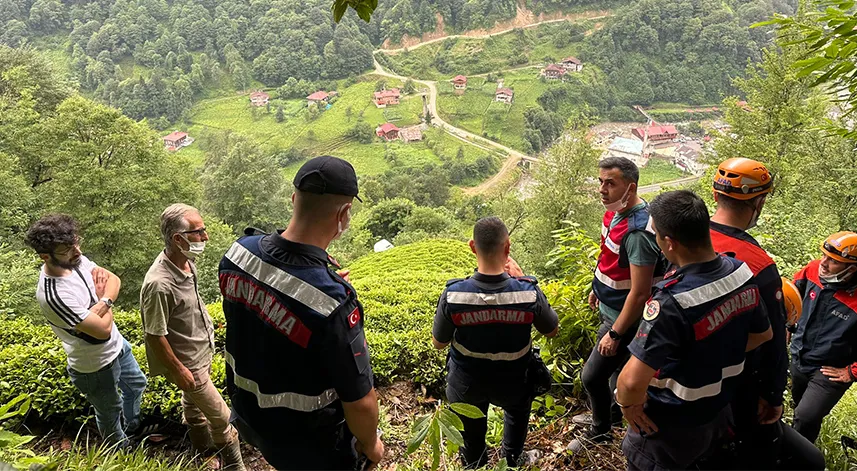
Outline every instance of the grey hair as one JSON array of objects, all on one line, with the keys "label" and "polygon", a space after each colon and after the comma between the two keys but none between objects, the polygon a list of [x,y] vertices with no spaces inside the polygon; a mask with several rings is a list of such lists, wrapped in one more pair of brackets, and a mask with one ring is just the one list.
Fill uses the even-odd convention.
[{"label": "grey hair", "polygon": [[198,213],[197,209],[186,204],[180,203],[176,203],[166,208],[163,212],[160,218],[160,230],[165,243],[165,247],[169,248],[172,243],[172,236],[177,233],[188,229],[189,225],[185,217],[189,213]]}]

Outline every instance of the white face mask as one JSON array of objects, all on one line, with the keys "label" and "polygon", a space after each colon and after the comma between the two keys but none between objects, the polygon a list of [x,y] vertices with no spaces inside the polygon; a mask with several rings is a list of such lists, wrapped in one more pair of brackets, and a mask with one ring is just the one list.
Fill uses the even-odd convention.
[{"label": "white face mask", "polygon": [[819,273],[819,278],[826,283],[831,284],[843,283],[851,278],[857,268],[857,266],[853,265],[846,268],[835,274],[824,276]]},{"label": "white face mask", "polygon": [[749,230],[757,226],[759,218],[761,214],[761,205],[757,205],[753,204],[753,214],[748,226],[745,230]]},{"label": "white face mask", "polygon": [[338,231],[336,235],[333,240],[339,239],[346,230],[350,227],[351,217],[351,207],[349,206],[346,213],[346,218],[344,224],[340,219],[338,222]]},{"label": "white face mask", "polygon": [[612,212],[618,212],[626,208],[628,203],[627,195],[630,189],[630,185],[629,185],[621,198],[615,202],[606,204],[602,203],[606,210]]},{"label": "white face mask", "polygon": [[204,252],[204,250],[206,243],[205,241],[197,242],[192,242],[187,239],[188,238],[181,233],[181,237],[188,243],[189,247],[187,250],[180,247],[181,253],[189,259],[193,260]]}]

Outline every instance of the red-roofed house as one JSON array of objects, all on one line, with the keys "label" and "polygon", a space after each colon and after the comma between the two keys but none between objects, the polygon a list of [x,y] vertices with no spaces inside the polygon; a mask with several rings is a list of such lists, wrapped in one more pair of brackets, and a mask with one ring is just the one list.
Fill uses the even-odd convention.
[{"label": "red-roofed house", "polygon": [[188,134],[184,132],[175,131],[162,138],[165,146],[166,150],[171,151],[176,151],[185,145],[189,145],[192,140],[188,141]]},{"label": "red-roofed house", "polygon": [[315,103],[320,104],[326,104],[330,96],[327,92],[323,91],[317,91],[306,97],[308,101],[308,106]]},{"label": "red-roofed house", "polygon": [[542,75],[549,80],[553,80],[562,79],[567,70],[555,64],[550,64],[542,70]]},{"label": "red-roofed house", "polygon": [[389,105],[398,105],[400,102],[400,92],[398,88],[394,88],[389,90],[383,90],[379,92],[374,92],[374,101],[375,105],[379,108],[383,108]]},{"label": "red-roofed house", "polygon": [[644,141],[648,140],[654,142],[676,139],[679,135],[679,134],[675,126],[669,125],[664,126],[658,125],[652,125],[652,126],[636,128],[632,129],[632,134]]},{"label": "red-roofed house", "polygon": [[583,66],[581,61],[574,57],[568,57],[563,59],[560,64],[562,68],[569,72],[578,72],[582,71]]},{"label": "red-roofed house", "polygon": [[467,77],[466,77],[462,75],[458,75],[452,79],[452,81],[455,90],[465,90],[466,88],[467,81]]},{"label": "red-roofed house", "polygon": [[498,88],[495,92],[495,101],[510,104],[512,103],[514,94],[513,90],[506,88]]},{"label": "red-roofed house", "polygon": [[266,93],[258,91],[260,92],[254,92],[250,94],[250,101],[253,106],[266,106],[269,102],[269,95]]},{"label": "red-roofed house", "polygon": [[388,141],[398,139],[400,129],[392,123],[385,123],[376,128],[376,135]]}]

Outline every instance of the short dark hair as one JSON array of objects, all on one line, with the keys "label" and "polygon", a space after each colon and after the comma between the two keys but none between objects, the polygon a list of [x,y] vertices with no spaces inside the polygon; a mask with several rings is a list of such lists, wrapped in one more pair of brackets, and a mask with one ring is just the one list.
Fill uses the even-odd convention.
[{"label": "short dark hair", "polygon": [[489,254],[495,253],[503,248],[501,247],[509,237],[508,229],[501,219],[495,216],[480,218],[476,223],[473,230],[473,238],[477,251]]},{"label": "short dark hair", "polygon": [[664,193],[657,196],[649,206],[649,211],[658,232],[663,237],[670,237],[686,247],[693,249],[699,249],[711,247],[710,229],[710,222],[708,210],[703,200],[693,192],[685,190],[678,190]]},{"label": "short dark hair", "polygon": [[636,164],[632,161],[624,157],[609,157],[599,161],[599,169],[618,169],[626,181],[634,183],[639,183],[639,170]]},{"label": "short dark hair", "polygon": [[27,232],[26,237],[26,243],[38,253],[53,253],[58,245],[66,245],[71,246],[78,242],[78,223],[70,216],[62,214],[51,214],[43,217],[34,223]]},{"label": "short dark hair", "polygon": [[722,194],[717,194],[717,205],[728,210],[736,211],[745,210],[748,208],[753,207],[759,199],[767,196],[767,194],[761,194],[746,200],[741,200]]}]

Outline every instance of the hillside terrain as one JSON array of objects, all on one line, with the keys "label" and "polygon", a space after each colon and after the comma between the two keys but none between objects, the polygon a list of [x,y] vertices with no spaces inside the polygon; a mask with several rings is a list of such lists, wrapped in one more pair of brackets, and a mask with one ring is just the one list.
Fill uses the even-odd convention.
[{"label": "hillside terrain", "polygon": [[[216,352],[211,378],[221,390],[225,381],[223,350],[226,328],[217,273],[222,256],[248,225],[270,233],[291,223],[293,176],[309,157],[330,153],[352,162],[358,175],[361,201],[354,201],[348,226],[326,250],[345,267],[365,311],[366,335],[380,400],[380,425],[388,452],[378,471],[461,470],[447,434],[407,452],[416,424],[445,407],[446,352],[431,344],[431,324],[446,280],[471,275],[477,262],[468,244],[478,219],[498,215],[510,229],[512,255],[538,282],[561,321],[557,337],[533,336],[555,383],[547,394],[534,398],[526,447],[536,461],[527,471],[626,469],[619,441],[570,457],[564,446],[583,430],[570,419],[587,407],[579,373],[595,342],[599,319],[588,305],[604,210],[597,193],[598,161],[606,155],[627,155],[641,166],[638,191],[647,201],[670,189],[691,189],[713,209],[711,163],[739,155],[764,162],[776,177],[776,192],[768,196],[752,235],[773,257],[786,278],[820,255],[820,242],[836,231],[857,227],[857,181],[850,170],[857,157],[849,122],[813,76],[797,72],[808,52],[780,30],[749,26],[778,12],[811,23],[794,0],[392,0],[381,2],[367,23],[348,9],[340,23],[333,20],[330,0],[0,0],[0,296],[0,411],[0,457],[26,470],[31,462],[57,463],[58,469],[150,471],[209,471],[213,464],[191,452],[181,421],[179,390],[162,378],[151,378],[141,407],[164,421],[166,440],[126,452],[100,447],[90,406],[68,379],[65,354],[33,298],[42,262],[25,241],[28,228],[44,214],[63,213],[78,220],[82,253],[123,279],[115,310],[116,325],[148,372],[138,306],[141,282],[164,244],[157,219],[167,205],[181,201],[200,209],[209,239],[196,264],[198,289],[214,320]],[[830,470],[854,469],[855,461],[842,449],[842,436],[857,437],[857,393],[849,391],[825,422],[818,444]],[[490,466],[498,465],[503,423],[502,410],[488,412]],[[271,471],[254,447],[243,447],[251,471]],[[794,421],[788,402],[784,420]]]}]

